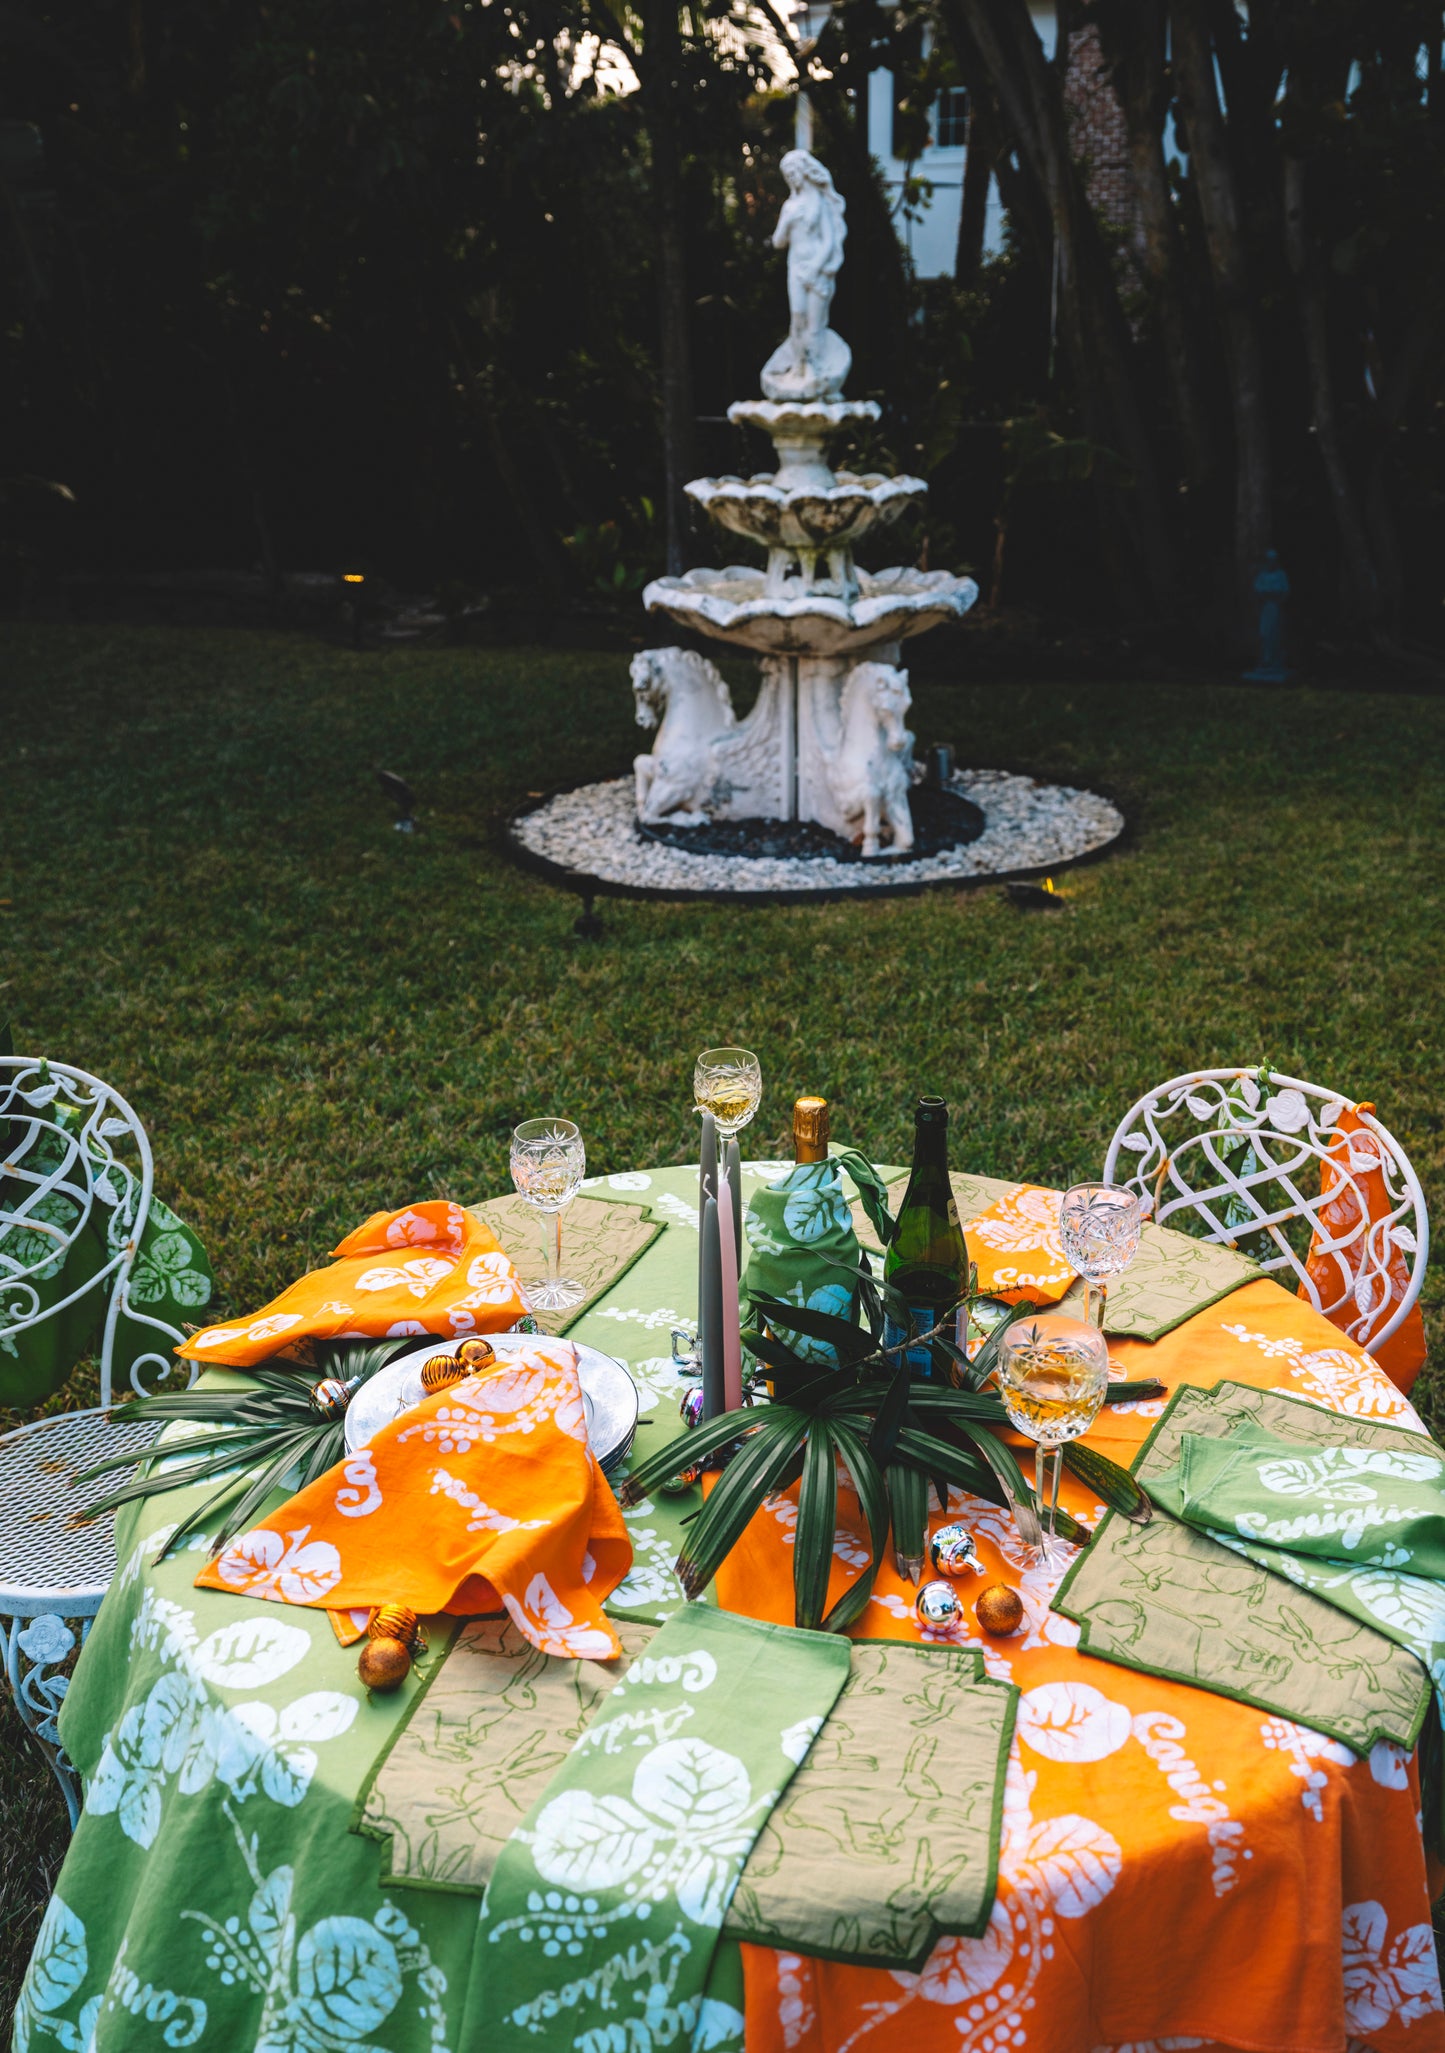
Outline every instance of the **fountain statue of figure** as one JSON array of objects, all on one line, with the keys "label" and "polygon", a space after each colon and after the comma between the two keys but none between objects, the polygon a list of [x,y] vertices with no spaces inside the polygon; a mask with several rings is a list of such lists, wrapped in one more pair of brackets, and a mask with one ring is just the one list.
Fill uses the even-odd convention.
[{"label": "fountain statue of figure", "polygon": [[768,399],[802,401],[840,398],[851,364],[851,351],[828,324],[837,275],[842,264],[846,234],[845,204],[824,164],[803,149],[793,149],[782,157],[780,168],[790,190],[772,236],[773,246],[788,251],[787,269],[790,331],[762,369],[762,389]]},{"label": "fountain statue of figure", "polygon": [[903,723],[909,687],[899,659],[902,640],[967,612],[978,590],[968,577],[905,565],[874,571],[855,566],[853,545],[919,503],[928,489],[920,477],[832,470],[827,451],[839,435],[880,419],[878,402],[842,397],[851,352],[828,324],[846,233],[845,208],[826,167],[804,150],[790,150],[781,161],[788,190],[772,240],[787,252],[790,330],[761,373],[764,398],[734,401],[729,420],[770,436],[778,459],[775,472],[691,480],[685,490],[719,526],[766,552],[767,562],[699,568],[653,580],[642,593],[646,608],[710,639],[748,649],[762,659],[762,688],[746,717],[736,717],[725,681],[704,656],[681,648],[646,650],[632,666],[638,720],[657,730],[653,750],[635,760],[637,815],[642,831],[755,819],[814,822],[855,843],[867,859],[907,857],[917,845],[911,814],[912,739]]}]

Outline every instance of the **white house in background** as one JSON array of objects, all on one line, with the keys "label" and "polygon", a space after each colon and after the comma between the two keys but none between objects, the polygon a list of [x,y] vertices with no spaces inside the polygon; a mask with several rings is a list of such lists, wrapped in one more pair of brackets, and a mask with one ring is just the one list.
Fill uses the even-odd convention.
[{"label": "white house in background", "polygon": [[[878,71],[869,80],[868,133],[871,151],[881,168],[886,186],[895,203],[898,232],[920,278],[951,276],[954,270],[967,148],[968,97],[964,87],[944,88],[930,115],[931,144],[911,167],[895,152],[893,130],[897,95],[892,72]],[[984,235],[984,254],[997,254],[1004,246],[1004,215],[997,182],[991,178]],[[910,221],[899,204],[909,169],[915,177],[927,180],[934,189],[925,209]],[[1030,6],[1031,18],[1050,59],[1056,46],[1057,27],[1054,7]]]},{"label": "white house in background", "polygon": [[[968,95],[962,87],[944,90],[930,114],[931,143],[911,166],[894,149],[896,91],[893,73],[879,69],[869,80],[868,141],[895,203],[898,232],[920,278],[948,276],[954,272],[968,141]],[[1104,72],[1096,29],[1088,23],[1072,36],[1064,89],[1078,152],[1088,156],[1088,187],[1095,206],[1122,227],[1134,217],[1122,116]],[[996,179],[990,180],[984,236],[985,254],[997,253],[1004,246],[1004,215]],[[829,0],[808,0],[793,13],[793,26],[800,43],[816,38],[827,18]],[[1047,57],[1053,59],[1058,39],[1055,6],[1030,2],[1030,15]],[[909,219],[900,203],[909,171],[932,186],[931,198]],[[798,142],[809,147],[811,121],[805,98],[798,95]]]}]

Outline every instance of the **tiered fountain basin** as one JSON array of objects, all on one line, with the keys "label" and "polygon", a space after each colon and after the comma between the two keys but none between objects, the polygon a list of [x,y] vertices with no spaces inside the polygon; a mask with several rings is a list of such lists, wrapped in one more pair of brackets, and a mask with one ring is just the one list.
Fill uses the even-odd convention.
[{"label": "tiered fountain basin", "polygon": [[692,480],[684,488],[718,525],[766,546],[816,552],[857,542],[872,531],[891,522],[926,495],[926,482],[913,477],[839,472],[831,486],[782,486],[774,474],[758,474],[746,480],[733,476]]},{"label": "tiered fountain basin", "polygon": [[664,613],[680,625],[761,654],[836,658],[862,654],[964,616],[977,599],[979,589],[973,579],[906,567],[856,574],[857,596],[847,598],[809,587],[799,578],[777,588],[762,569],[734,565],[719,569],[695,569],[682,576],[657,578],[643,590],[643,602],[648,611]]}]

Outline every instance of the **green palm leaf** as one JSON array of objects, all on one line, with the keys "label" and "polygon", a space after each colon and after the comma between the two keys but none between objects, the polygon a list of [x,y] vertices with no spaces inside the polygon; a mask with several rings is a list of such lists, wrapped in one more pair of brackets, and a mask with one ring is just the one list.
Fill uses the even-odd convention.
[{"label": "green palm leaf", "polygon": [[674,1565],[686,1595],[695,1596],[708,1582],[764,1500],[778,1484],[807,1435],[811,1423],[806,1414],[773,1405],[765,1414],[713,1487]]},{"label": "green palm leaf", "polygon": [[895,1565],[901,1578],[916,1585],[922,1572],[927,1516],[927,1478],[922,1469],[905,1462],[894,1462],[887,1468],[887,1489],[891,1506]]},{"label": "green palm leaf", "polygon": [[861,1615],[871,1598],[886,1541],[889,1524],[889,1506],[885,1479],[860,1437],[848,1425],[836,1420],[831,1427],[831,1436],[857,1493],[870,1531],[870,1563],[822,1620],[822,1630],[841,1633]]},{"label": "green palm leaf", "polygon": [[825,1607],[832,1564],[836,1519],[836,1466],[833,1438],[827,1422],[815,1421],[807,1436],[800,1487],[794,1549],[795,1626],[817,1630]]}]

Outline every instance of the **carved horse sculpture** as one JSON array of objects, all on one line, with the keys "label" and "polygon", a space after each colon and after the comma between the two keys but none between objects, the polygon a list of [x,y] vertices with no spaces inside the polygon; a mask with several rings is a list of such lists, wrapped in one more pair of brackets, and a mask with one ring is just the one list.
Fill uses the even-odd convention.
[{"label": "carved horse sculpture", "polygon": [[833,796],[853,833],[861,819],[862,833],[861,854],[866,858],[880,855],[882,829],[888,829],[892,855],[904,854],[913,848],[914,832],[909,801],[914,738],[903,722],[912,701],[907,672],[889,664],[871,661],[858,664],[850,671],[840,699],[841,744],[826,769]]},{"label": "carved horse sculpture", "polygon": [[643,651],[634,656],[630,668],[639,726],[659,728],[652,753],[634,758],[638,818],[644,822],[691,826],[705,824],[709,816],[701,808],[710,796],[717,772],[711,743],[737,726],[728,685],[708,658],[677,647]]}]

